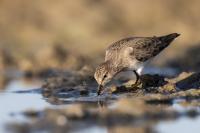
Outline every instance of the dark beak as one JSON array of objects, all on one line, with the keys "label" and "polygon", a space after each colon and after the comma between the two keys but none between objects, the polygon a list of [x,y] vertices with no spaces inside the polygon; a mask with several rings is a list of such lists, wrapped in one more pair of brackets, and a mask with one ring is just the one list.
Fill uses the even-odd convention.
[{"label": "dark beak", "polygon": [[98,90],[97,95],[99,96],[103,90],[103,86],[101,84],[98,86]]}]

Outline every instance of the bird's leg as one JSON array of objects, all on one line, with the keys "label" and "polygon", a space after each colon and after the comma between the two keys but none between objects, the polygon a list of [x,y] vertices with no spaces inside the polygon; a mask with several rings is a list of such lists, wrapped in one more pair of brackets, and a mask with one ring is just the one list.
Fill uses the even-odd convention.
[{"label": "bird's leg", "polygon": [[138,81],[140,81],[140,77],[136,70],[133,70],[133,72],[134,72],[136,76],[136,80],[134,84],[134,86],[137,86],[141,84],[142,83]]}]

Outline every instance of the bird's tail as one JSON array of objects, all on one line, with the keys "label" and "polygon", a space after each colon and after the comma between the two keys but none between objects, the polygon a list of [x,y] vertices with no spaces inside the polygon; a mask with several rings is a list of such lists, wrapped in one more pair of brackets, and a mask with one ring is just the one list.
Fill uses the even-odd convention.
[{"label": "bird's tail", "polygon": [[169,34],[164,36],[158,37],[160,41],[161,39],[161,42],[168,44],[169,44],[176,38],[181,34],[175,33],[171,33],[173,34]]}]

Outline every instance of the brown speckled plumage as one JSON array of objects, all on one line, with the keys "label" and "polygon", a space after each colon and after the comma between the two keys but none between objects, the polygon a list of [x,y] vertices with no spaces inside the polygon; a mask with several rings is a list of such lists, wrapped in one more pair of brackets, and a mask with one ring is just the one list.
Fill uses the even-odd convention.
[{"label": "brown speckled plumage", "polygon": [[151,58],[152,57],[156,56],[158,54],[172,42],[179,34],[175,33],[164,36],[159,37],[153,36],[155,37],[131,37],[120,40],[112,44],[108,47],[106,51],[106,55],[105,60],[108,60],[112,58],[113,53],[117,52],[118,53],[121,51],[125,50],[125,48],[130,47],[134,48],[131,54],[133,56],[139,61],[145,61]]},{"label": "brown speckled plumage", "polygon": [[136,71],[143,68],[144,64],[152,58],[157,55],[171,43],[175,38],[179,36],[179,34],[175,33],[173,33],[168,35],[157,37],[156,36],[150,37],[131,37],[123,39],[120,40],[112,44],[107,48],[105,58],[105,62],[99,65],[96,70],[95,74],[95,78],[100,85],[104,85],[112,79],[115,75],[121,71],[126,70],[130,70],[134,71],[138,78],[138,74]]}]

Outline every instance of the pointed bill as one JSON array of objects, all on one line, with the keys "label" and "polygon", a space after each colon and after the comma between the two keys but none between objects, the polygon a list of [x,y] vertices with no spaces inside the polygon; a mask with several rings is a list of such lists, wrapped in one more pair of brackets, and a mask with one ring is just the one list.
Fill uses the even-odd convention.
[{"label": "pointed bill", "polygon": [[97,95],[99,96],[101,93],[103,89],[103,86],[101,84],[98,86],[98,90]]}]

